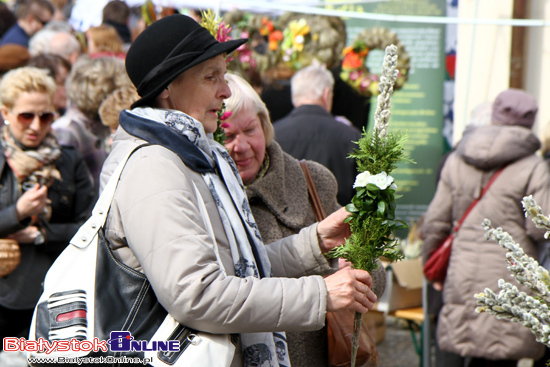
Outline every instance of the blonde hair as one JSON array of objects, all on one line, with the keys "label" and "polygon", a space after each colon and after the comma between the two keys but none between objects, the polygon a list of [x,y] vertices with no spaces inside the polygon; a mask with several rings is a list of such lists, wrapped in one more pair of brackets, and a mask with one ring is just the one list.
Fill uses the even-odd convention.
[{"label": "blonde hair", "polygon": [[235,74],[226,74],[225,76],[232,94],[230,98],[225,100],[226,107],[226,111],[231,111],[233,115],[237,114],[243,110],[250,108],[257,114],[261,122],[266,144],[267,147],[272,143],[274,136],[274,129],[269,116],[269,113],[265,104],[257,93],[244,78]]},{"label": "blonde hair", "polygon": [[86,56],[81,56],[73,66],[66,82],[67,90],[67,96],[70,102],[89,118],[94,119],[99,119],[98,111],[99,107],[103,101],[111,92],[120,87],[132,85],[130,80],[126,73],[123,60],[113,57],[104,57],[93,59]]},{"label": "blonde hair", "polygon": [[30,93],[34,92],[45,93],[49,95],[52,106],[56,88],[56,84],[54,79],[49,74],[47,70],[34,67],[19,67],[21,68],[14,69],[5,74],[0,81],[0,102],[9,109],[13,108],[17,100],[23,92]]},{"label": "blonde hair", "polygon": [[112,129],[116,129],[119,125],[118,120],[121,110],[130,109],[131,105],[140,98],[134,86],[124,86],[113,91],[101,104],[99,108],[99,114],[102,123]]},{"label": "blonde hair", "polygon": [[91,27],[86,32],[88,40],[89,49],[92,42],[98,52],[104,51],[108,52],[119,53],[124,53],[123,42],[121,38],[118,34],[116,30],[113,26],[102,24],[102,25]]}]

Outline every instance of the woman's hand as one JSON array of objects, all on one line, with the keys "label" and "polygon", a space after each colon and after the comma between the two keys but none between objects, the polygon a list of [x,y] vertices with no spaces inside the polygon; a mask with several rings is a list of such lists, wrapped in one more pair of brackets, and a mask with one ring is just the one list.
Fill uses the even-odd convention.
[{"label": "woman's hand", "polygon": [[38,215],[43,213],[47,203],[47,187],[36,184],[36,185],[25,192],[17,201],[16,206],[17,217],[19,221],[34,215]]},{"label": "woman's hand", "polygon": [[36,226],[29,226],[19,231],[8,236],[6,237],[16,240],[18,243],[23,244],[33,244],[39,230]]},{"label": "woman's hand", "polygon": [[324,278],[327,289],[327,311],[336,311],[351,310],[362,313],[365,313],[371,309],[378,298],[371,289],[372,283],[372,279],[369,273],[363,270],[355,269],[350,267],[346,267],[327,277]]},{"label": "woman's hand", "polygon": [[350,237],[351,233],[350,228],[348,223],[344,223],[344,221],[350,213],[345,210],[345,206],[330,215],[318,224],[317,230],[319,241],[319,245],[323,254],[338,246],[343,244],[346,238]]}]

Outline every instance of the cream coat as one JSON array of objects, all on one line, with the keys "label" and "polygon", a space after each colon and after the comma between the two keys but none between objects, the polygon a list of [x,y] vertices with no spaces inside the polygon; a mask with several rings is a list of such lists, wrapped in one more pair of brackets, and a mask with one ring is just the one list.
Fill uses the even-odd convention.
[{"label": "cream coat", "polygon": [[[195,329],[212,333],[242,333],[272,331],[305,331],[319,329],[324,326],[326,309],[326,288],[322,276],[334,271],[320,251],[316,234],[316,224],[309,226],[296,235],[266,246],[275,277],[259,279],[235,277],[228,242],[213,197],[200,175],[186,166],[175,153],[159,145],[141,147],[130,158],[122,174],[106,223],[106,235],[116,256],[126,264],[146,274],[161,304],[179,323]],[[103,168],[101,179],[103,186],[124,154],[144,141],[134,137],[119,128],[112,150]],[[206,220],[211,222],[227,276],[217,261],[213,245],[206,228]],[[201,217],[198,207],[198,199],[194,192],[193,181],[197,187],[206,205],[210,218]],[[239,347],[232,366],[243,366]],[[290,278],[304,276],[298,279]]]},{"label": "cream coat", "polygon": [[506,267],[505,252],[496,242],[485,240],[482,222],[484,218],[490,219],[494,227],[500,227],[509,232],[530,256],[537,257],[536,241],[542,240],[544,232],[535,228],[530,219],[524,217],[521,201],[524,196],[532,194],[546,214],[549,210],[550,175],[546,163],[534,154],[540,146],[538,139],[526,128],[514,126],[486,126],[468,129],[458,146],[445,163],[435,196],[430,204],[423,227],[423,259],[449,234],[452,225],[458,221],[492,175],[504,164],[509,164],[465,220],[452,245],[452,253],[443,292],[444,306],[440,314],[437,333],[439,346],[443,349],[460,355],[490,359],[513,359],[541,357],[544,346],[536,342],[533,334],[526,328],[510,321],[498,320],[492,315],[475,313],[476,304],[474,294],[481,292],[487,287],[498,292],[497,282],[500,278],[517,285]]}]

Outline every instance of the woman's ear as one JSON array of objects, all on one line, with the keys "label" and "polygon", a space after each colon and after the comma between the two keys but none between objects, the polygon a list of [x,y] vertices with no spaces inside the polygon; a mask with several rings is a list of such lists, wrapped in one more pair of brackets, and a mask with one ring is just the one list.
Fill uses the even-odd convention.
[{"label": "woman's ear", "polygon": [[4,105],[1,105],[0,110],[0,114],[1,112],[2,118],[3,120],[7,119],[8,112],[9,112],[8,108]]},{"label": "woman's ear", "polygon": [[174,107],[171,104],[170,92],[168,88],[166,88],[156,97],[155,102],[155,107],[161,108],[165,108],[170,109]]}]

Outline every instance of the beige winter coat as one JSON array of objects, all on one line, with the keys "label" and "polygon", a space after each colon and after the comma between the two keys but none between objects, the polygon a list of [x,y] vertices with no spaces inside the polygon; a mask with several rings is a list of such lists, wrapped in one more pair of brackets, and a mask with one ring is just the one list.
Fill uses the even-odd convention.
[{"label": "beige winter coat", "polygon": [[494,227],[502,227],[520,244],[528,255],[537,257],[536,241],[542,240],[544,232],[535,228],[530,219],[524,217],[521,201],[524,196],[532,194],[545,213],[549,212],[550,175],[546,163],[534,153],[540,148],[540,142],[528,128],[514,126],[486,126],[467,129],[455,152],[450,155],[444,166],[436,194],[429,207],[423,227],[423,253],[424,259],[449,233],[453,224],[459,220],[467,208],[490,178],[502,165],[509,164],[465,220],[452,245],[452,253],[443,292],[444,306],[439,316],[437,335],[441,349],[465,356],[493,359],[539,358],[544,350],[543,345],[536,342],[533,334],[526,328],[516,323],[497,319],[492,315],[475,313],[476,303],[473,295],[481,292],[487,287],[498,292],[497,281],[502,278],[511,283],[517,284],[506,267],[505,250],[495,242],[485,240],[484,231],[481,225],[484,218],[490,219]]},{"label": "beige winter coat", "polygon": [[[322,276],[334,271],[319,250],[315,224],[304,229],[297,235],[266,246],[271,263],[274,277],[261,279],[235,277],[228,242],[213,198],[201,175],[193,171],[173,152],[159,145],[142,147],[130,157],[122,174],[106,223],[106,235],[116,256],[126,264],[146,274],[160,303],[179,323],[195,329],[212,333],[243,333],[273,331],[302,331],[319,329],[324,326],[326,309],[326,288]],[[104,166],[101,179],[104,184],[124,154],[134,147],[145,142],[128,134],[120,127],[112,150]],[[227,277],[217,261],[212,242],[205,227],[208,220],[212,225]],[[210,217],[202,218],[198,208],[198,200],[193,188],[194,181],[205,203]],[[243,366],[239,346],[231,366]]]}]

